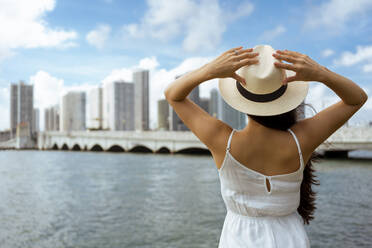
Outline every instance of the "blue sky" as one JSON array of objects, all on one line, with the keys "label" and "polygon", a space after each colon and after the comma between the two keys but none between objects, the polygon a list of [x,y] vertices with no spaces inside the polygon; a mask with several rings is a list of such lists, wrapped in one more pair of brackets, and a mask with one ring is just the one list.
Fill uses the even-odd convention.
[{"label": "blue sky", "polygon": [[[172,1],[168,0],[129,1],[109,0],[75,1],[71,0],[5,0],[0,3],[0,81],[0,113],[3,117],[0,121],[0,129],[9,128],[9,83],[22,80],[35,85],[35,106],[42,109],[52,104],[58,103],[61,94],[69,90],[85,90],[111,80],[122,79],[131,81],[131,70],[140,67],[151,70],[150,97],[152,126],[156,127],[156,101],[163,97],[162,92],[175,76],[201,66],[225,50],[237,46],[253,47],[258,44],[269,44],[276,49],[285,49],[294,50],[307,54],[319,63],[353,80],[371,94],[372,64],[372,1],[368,0],[307,0],[303,1],[187,0]],[[338,100],[334,94],[319,83],[312,83],[307,100],[318,110]],[[360,112],[352,119],[356,123],[362,123],[372,119],[372,104],[370,99]],[[201,85],[202,96],[208,96],[209,90],[218,86],[216,80]]]}]

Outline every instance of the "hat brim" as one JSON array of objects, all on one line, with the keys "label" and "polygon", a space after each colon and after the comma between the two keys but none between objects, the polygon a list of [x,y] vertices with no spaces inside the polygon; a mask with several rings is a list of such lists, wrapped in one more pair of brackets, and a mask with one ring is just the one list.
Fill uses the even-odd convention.
[{"label": "hat brim", "polygon": [[231,78],[223,78],[219,80],[219,87],[220,93],[225,102],[235,109],[241,112],[253,115],[262,116],[268,116],[281,114],[289,111],[295,108],[300,105],[305,98],[308,92],[309,86],[308,82],[301,81],[297,81],[291,82],[287,84],[287,88],[283,95],[276,99],[272,101],[268,102],[255,102],[247,99],[240,94],[236,86],[235,87],[236,80]]}]

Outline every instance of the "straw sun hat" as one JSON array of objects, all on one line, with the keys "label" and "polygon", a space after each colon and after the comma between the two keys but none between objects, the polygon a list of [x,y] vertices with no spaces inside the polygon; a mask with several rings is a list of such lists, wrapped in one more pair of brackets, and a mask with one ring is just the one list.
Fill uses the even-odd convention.
[{"label": "straw sun hat", "polygon": [[285,77],[293,76],[295,72],[288,70],[280,69],[274,66],[274,62],[278,60],[271,55],[276,52],[270,45],[259,45],[253,48],[253,52],[259,52],[258,58],[259,64],[241,67],[236,73],[245,78],[246,85],[241,84],[232,78],[223,78],[219,80],[219,87],[220,93],[225,102],[235,109],[241,112],[261,116],[268,116],[281,114],[289,111],[300,105],[307,95],[309,86],[308,82],[298,81],[293,82],[283,85],[282,82]]}]

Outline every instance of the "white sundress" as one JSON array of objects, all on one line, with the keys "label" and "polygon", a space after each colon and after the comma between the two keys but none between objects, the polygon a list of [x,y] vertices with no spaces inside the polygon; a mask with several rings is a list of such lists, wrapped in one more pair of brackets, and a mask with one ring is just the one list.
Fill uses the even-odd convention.
[{"label": "white sundress", "polygon": [[[235,130],[234,128],[229,136],[225,158],[219,170],[219,175],[221,187],[221,194],[226,206],[227,212],[220,237],[219,248],[245,248],[249,247],[260,248],[306,248],[311,246],[301,217],[297,211],[300,201],[300,189],[303,176],[304,164],[300,147],[297,138],[290,128],[288,130],[292,135],[297,145],[300,161],[300,168],[296,171],[292,173],[271,176],[267,176],[256,171],[248,168],[236,160],[229,151],[232,136]],[[266,179],[270,184],[270,192],[266,185]]]}]

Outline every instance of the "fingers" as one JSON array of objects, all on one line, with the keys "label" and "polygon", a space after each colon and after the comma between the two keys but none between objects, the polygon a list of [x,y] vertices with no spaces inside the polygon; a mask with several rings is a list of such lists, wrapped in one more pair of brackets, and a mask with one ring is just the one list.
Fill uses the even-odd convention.
[{"label": "fingers", "polygon": [[278,68],[285,69],[289,70],[296,71],[296,68],[293,64],[289,64],[280,62],[274,62],[274,65]]},{"label": "fingers", "polygon": [[279,60],[283,60],[288,62],[293,63],[297,62],[297,59],[296,58],[291,56],[292,55],[280,54],[274,53],[272,56]]},{"label": "fingers", "polygon": [[240,76],[236,73],[235,72],[232,76],[232,78],[233,78],[244,85],[246,85],[246,82],[244,78]]},{"label": "fingers", "polygon": [[295,57],[301,57],[305,56],[305,55],[298,52],[286,50],[277,50],[276,52],[280,54],[287,55]]},{"label": "fingers", "polygon": [[245,52],[240,54],[240,55],[235,56],[235,60],[240,61],[244,59],[251,58],[253,58],[259,55],[259,53],[251,53],[252,50],[251,49],[248,49],[244,50]]},{"label": "fingers", "polygon": [[239,69],[240,67],[245,66],[251,65],[259,63],[259,60],[256,58],[246,58],[248,59],[244,59],[236,63],[236,67]]},{"label": "fingers", "polygon": [[297,79],[297,75],[289,77],[288,77],[283,80],[283,84],[286,84],[291,82],[299,80]]},{"label": "fingers", "polygon": [[234,51],[239,50],[243,49],[242,48],[242,46],[238,47],[232,48],[226,51],[225,54],[232,53],[234,53]]}]

